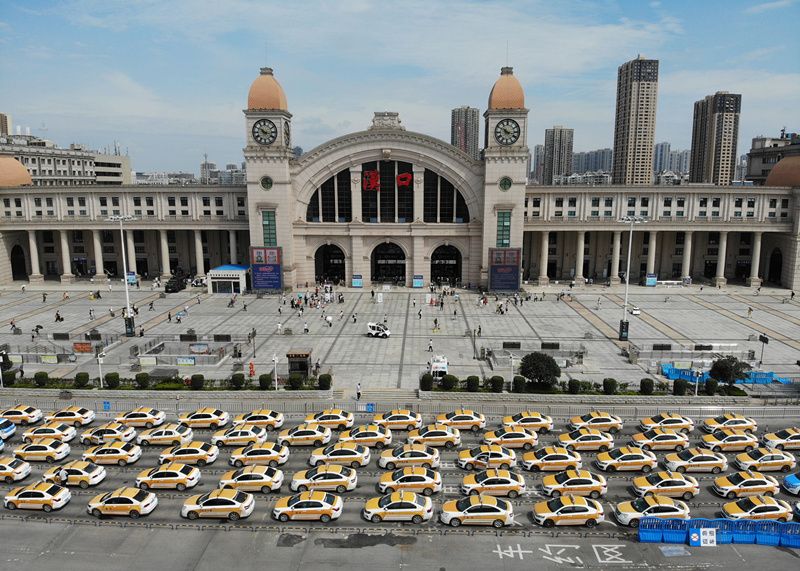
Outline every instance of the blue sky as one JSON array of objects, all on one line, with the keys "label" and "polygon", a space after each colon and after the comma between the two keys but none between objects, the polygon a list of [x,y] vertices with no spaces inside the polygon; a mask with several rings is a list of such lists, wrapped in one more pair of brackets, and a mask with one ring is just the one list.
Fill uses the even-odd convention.
[{"label": "blue sky", "polygon": [[656,141],[670,141],[674,148],[689,148],[693,102],[720,89],[743,94],[739,152],[746,153],[752,136],[800,129],[800,50],[797,43],[800,0],[721,0],[471,1],[406,0],[401,2],[359,0],[311,1],[226,0],[158,1],[65,0],[60,2],[1,0],[0,27],[0,110],[11,114],[15,123],[64,146],[76,141],[99,149],[117,142],[130,153],[135,170],[198,171],[204,152],[216,163],[240,162],[245,135],[243,114],[248,88],[261,65],[270,64],[284,88],[293,116],[295,142],[307,150],[335,136],[367,128],[374,110],[398,111],[406,128],[449,140],[450,108],[467,104],[485,110],[488,94],[501,66],[509,62],[525,88],[530,117],[529,146],[543,141],[544,129],[558,123],[575,129],[575,151],[612,146],[616,68],[639,53],[661,61]]}]

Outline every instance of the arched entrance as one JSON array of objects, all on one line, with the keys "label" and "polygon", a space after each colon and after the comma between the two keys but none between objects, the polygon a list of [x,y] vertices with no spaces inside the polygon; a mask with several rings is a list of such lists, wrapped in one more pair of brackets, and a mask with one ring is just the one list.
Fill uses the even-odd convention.
[{"label": "arched entrance", "polygon": [[330,282],[337,284],[345,281],[345,255],[341,248],[332,244],[326,244],[317,249],[315,255],[315,277],[316,281],[321,283]]},{"label": "arched entrance", "polygon": [[[24,280],[28,278],[28,276],[24,251],[20,245],[16,245],[12,248],[10,258],[12,270],[12,280]],[[36,271],[36,268],[31,271]]]},{"label": "arched entrance", "polygon": [[782,254],[779,248],[775,248],[771,254],[769,264],[767,276],[767,281],[773,283],[781,284],[782,266]]},{"label": "arched entrance", "polygon": [[443,245],[436,248],[431,255],[431,281],[439,285],[456,285],[460,284],[462,275],[462,257],[460,251],[455,247],[451,245]]},{"label": "arched entrance", "polygon": [[397,244],[391,243],[382,243],[373,250],[371,257],[371,278],[373,282],[388,282],[400,285],[405,284],[406,278],[406,258],[404,252]]}]

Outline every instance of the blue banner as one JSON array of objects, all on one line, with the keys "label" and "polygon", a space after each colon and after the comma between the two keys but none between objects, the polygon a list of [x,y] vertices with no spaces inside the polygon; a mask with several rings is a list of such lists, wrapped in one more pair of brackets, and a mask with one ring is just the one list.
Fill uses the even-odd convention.
[{"label": "blue banner", "polygon": [[520,273],[519,266],[513,265],[492,265],[490,269],[489,284],[490,290],[497,291],[518,291],[520,283]]},{"label": "blue banner", "polygon": [[282,279],[281,264],[251,264],[252,278],[252,289],[257,290],[278,290],[282,289]]}]

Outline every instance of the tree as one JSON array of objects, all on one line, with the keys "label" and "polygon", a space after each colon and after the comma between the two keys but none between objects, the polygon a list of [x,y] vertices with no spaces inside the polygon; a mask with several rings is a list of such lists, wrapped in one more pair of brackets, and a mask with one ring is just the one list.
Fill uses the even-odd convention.
[{"label": "tree", "polygon": [[258,376],[258,380],[259,388],[261,390],[270,390],[274,388],[274,385],[271,373],[265,373]]},{"label": "tree", "polygon": [[326,373],[320,375],[318,379],[318,386],[319,390],[324,390],[326,391],[331,389],[332,383],[332,376]]},{"label": "tree", "polygon": [[235,390],[240,390],[244,385],[245,380],[244,373],[238,372],[232,375],[230,379],[230,386]]},{"label": "tree", "polygon": [[737,380],[741,380],[747,378],[747,372],[751,369],[750,365],[731,355],[720,358],[714,361],[709,372],[711,378],[715,379],[720,382],[726,383],[731,388]]},{"label": "tree", "polygon": [[433,383],[434,381],[433,377],[430,373],[426,373],[421,376],[420,381],[420,390],[425,391],[431,391],[433,387]]},{"label": "tree", "polygon": [[459,378],[451,374],[447,374],[442,377],[441,384],[442,389],[446,391],[450,391],[456,388],[459,382]]},{"label": "tree", "polygon": [[580,380],[576,379],[569,379],[567,386],[567,392],[570,394],[579,394],[581,389],[581,384]]},{"label": "tree", "polygon": [[654,383],[653,379],[648,378],[644,378],[640,380],[640,394],[645,395],[652,395],[654,391]]},{"label": "tree", "polygon": [[120,378],[119,373],[115,372],[110,372],[105,375],[105,384],[107,388],[111,389],[115,389],[119,388],[120,384]]},{"label": "tree", "polygon": [[480,387],[480,380],[478,376],[468,376],[466,380],[467,388],[467,392],[478,392]]},{"label": "tree", "polygon": [[74,384],[75,388],[83,388],[87,386],[89,382],[89,372],[80,372],[75,375]]},{"label": "tree", "polygon": [[505,381],[503,377],[498,375],[494,375],[489,380],[492,392],[498,393],[502,393],[503,391]]},{"label": "tree", "polygon": [[707,396],[713,396],[716,394],[718,387],[718,381],[715,379],[708,379],[704,384],[704,390]]},{"label": "tree", "polygon": [[49,380],[49,376],[47,372],[43,371],[37,371],[34,375],[35,384],[39,387],[45,387]]},{"label": "tree", "polygon": [[202,390],[204,387],[205,379],[203,374],[193,374],[190,379],[190,386],[191,390]]},{"label": "tree", "polygon": [[561,374],[560,368],[551,356],[540,352],[535,352],[526,355],[522,358],[520,368],[520,373],[524,376],[531,380],[536,384],[549,389],[553,387],[557,382]]},{"label": "tree", "polygon": [[676,379],[673,383],[673,396],[683,396],[686,394],[688,383],[685,379]]},{"label": "tree", "polygon": [[135,381],[137,388],[141,390],[145,390],[149,388],[150,382],[150,377],[149,373],[145,372],[140,372],[135,375]]},{"label": "tree", "polygon": [[513,379],[512,386],[512,392],[517,393],[524,393],[526,388],[527,381],[524,376],[519,375],[515,375]]},{"label": "tree", "polygon": [[616,394],[617,390],[617,383],[616,379],[610,378],[605,378],[603,381],[603,390],[604,394],[608,395],[612,395]]}]

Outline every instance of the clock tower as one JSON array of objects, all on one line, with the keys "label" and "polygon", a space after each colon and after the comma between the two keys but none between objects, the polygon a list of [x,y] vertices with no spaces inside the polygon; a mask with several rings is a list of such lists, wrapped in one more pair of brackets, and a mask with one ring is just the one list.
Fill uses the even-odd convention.
[{"label": "clock tower", "polygon": [[528,111],[525,107],[524,92],[511,67],[503,67],[490,93],[485,119],[485,133],[484,160],[485,174],[481,279],[483,283],[488,283],[488,252],[490,248],[503,247],[522,247],[523,241],[524,203],[530,153],[527,143],[527,129]]},{"label": "clock tower", "polygon": [[293,157],[291,142],[291,119],[284,91],[275,78],[271,68],[265,66],[250,87],[247,108],[244,112],[246,123],[246,146],[243,150],[246,162],[250,246],[278,246],[282,248],[283,257],[282,262],[284,286],[296,286],[292,226],[295,204],[290,175],[290,161]]}]

